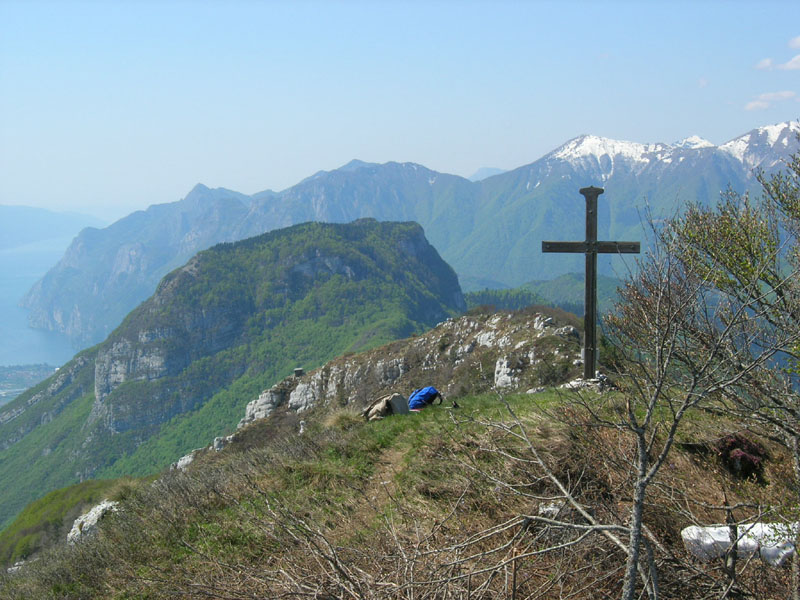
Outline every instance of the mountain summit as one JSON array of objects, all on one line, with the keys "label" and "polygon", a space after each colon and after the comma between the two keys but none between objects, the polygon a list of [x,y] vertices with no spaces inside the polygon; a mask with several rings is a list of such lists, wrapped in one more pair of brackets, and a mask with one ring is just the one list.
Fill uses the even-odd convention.
[{"label": "mountain summit", "polygon": [[694,149],[714,147],[714,144],[696,135],[694,135],[672,144],[673,147],[680,148]]},{"label": "mountain summit", "polygon": [[800,135],[800,121],[791,121],[755,129],[720,146],[720,150],[729,154],[742,163],[748,169],[761,168],[769,170],[778,165],[787,154],[796,152],[798,147],[798,135]]},{"label": "mountain summit", "polygon": [[670,147],[664,144],[642,144],[634,142],[622,141],[590,135],[583,135],[569,141],[559,148],[544,158],[572,161],[590,157],[597,159],[604,157],[625,159],[634,163],[648,163],[652,158],[661,159],[669,154]]}]

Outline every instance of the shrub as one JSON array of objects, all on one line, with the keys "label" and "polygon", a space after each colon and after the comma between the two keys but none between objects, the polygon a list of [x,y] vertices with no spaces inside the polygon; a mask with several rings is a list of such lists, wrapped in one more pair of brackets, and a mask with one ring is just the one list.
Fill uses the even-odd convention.
[{"label": "shrub", "polygon": [[760,480],[762,476],[764,462],[767,457],[764,447],[738,432],[721,437],[714,445],[714,449],[719,456],[722,463],[732,474],[745,479],[753,477]]}]

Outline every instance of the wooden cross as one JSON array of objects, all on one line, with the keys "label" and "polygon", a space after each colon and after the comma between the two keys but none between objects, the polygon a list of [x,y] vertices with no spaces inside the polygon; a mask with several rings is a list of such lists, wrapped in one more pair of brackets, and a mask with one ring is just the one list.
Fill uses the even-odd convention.
[{"label": "wooden cross", "polygon": [[583,353],[584,369],[584,379],[591,379],[595,377],[595,370],[597,350],[597,334],[596,330],[597,314],[597,253],[627,254],[640,252],[640,242],[632,242],[597,241],[597,198],[605,189],[593,187],[579,189],[586,201],[586,241],[572,242],[542,241],[542,252],[554,252],[585,253],[585,286],[584,343]]}]

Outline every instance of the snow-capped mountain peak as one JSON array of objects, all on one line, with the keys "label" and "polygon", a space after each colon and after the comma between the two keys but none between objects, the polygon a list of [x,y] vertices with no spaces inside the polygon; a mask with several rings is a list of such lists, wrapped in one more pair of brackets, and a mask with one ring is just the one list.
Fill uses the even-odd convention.
[{"label": "snow-capped mountain peak", "polygon": [[797,136],[800,132],[800,121],[788,121],[780,123],[757,128],[720,146],[720,150],[729,154],[743,163],[749,168],[760,167],[769,167],[774,165],[764,164],[764,160],[773,154],[772,149],[779,149],[785,152],[796,152],[800,146]]},{"label": "snow-capped mountain peak", "polygon": [[572,160],[587,157],[600,157],[604,156],[625,158],[635,162],[649,162],[650,158],[646,155],[658,154],[666,151],[670,148],[663,144],[643,144],[635,142],[616,140],[590,135],[583,135],[569,141],[552,153],[553,158],[565,160]]},{"label": "snow-capped mountain peak", "polygon": [[544,158],[584,164],[595,164],[609,177],[613,172],[615,163],[620,160],[632,166],[638,164],[640,169],[659,162],[669,165],[673,160],[680,162],[689,159],[693,151],[704,149],[713,149],[738,161],[747,169],[759,168],[770,169],[779,165],[781,161],[776,156],[784,157],[800,150],[798,139],[800,132],[800,121],[788,121],[755,129],[720,146],[696,135],[691,136],[672,144],[654,143],[647,144],[617,140],[591,135],[582,135],[567,142]]},{"label": "snow-capped mountain peak", "polygon": [[674,143],[672,147],[687,149],[696,149],[714,147],[714,144],[707,140],[696,135],[693,135],[684,139]]}]

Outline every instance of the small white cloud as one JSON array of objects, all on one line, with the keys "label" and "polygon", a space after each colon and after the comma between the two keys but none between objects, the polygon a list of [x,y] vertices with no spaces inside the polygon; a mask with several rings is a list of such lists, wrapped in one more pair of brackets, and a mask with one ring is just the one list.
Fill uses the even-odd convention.
[{"label": "small white cloud", "polygon": [[773,92],[760,94],[757,98],[749,102],[745,106],[745,110],[761,110],[769,108],[772,104],[772,103],[791,99],[797,95],[795,91],[785,91]]},{"label": "small white cloud", "polygon": [[795,97],[796,93],[793,91],[781,91],[779,92],[765,93],[760,95],[758,98],[759,100],[772,101],[777,101],[789,99]]},{"label": "small white cloud", "polygon": [[764,58],[755,65],[755,68],[761,70],[770,70],[773,66],[773,60],[770,58]]},{"label": "small white cloud", "polygon": [[765,109],[769,107],[769,103],[764,101],[757,100],[749,102],[745,106],[745,110],[751,111],[754,110],[758,110]]},{"label": "small white cloud", "polygon": [[701,77],[698,81],[698,85],[700,88],[704,88],[708,86],[708,79],[704,77]]},{"label": "small white cloud", "polygon": [[800,55],[796,55],[790,60],[786,63],[776,66],[777,69],[786,70],[800,70]]},{"label": "small white cloud", "polygon": [[789,41],[788,46],[791,48],[796,48],[794,49],[800,48],[800,36],[798,36],[793,38]]}]

